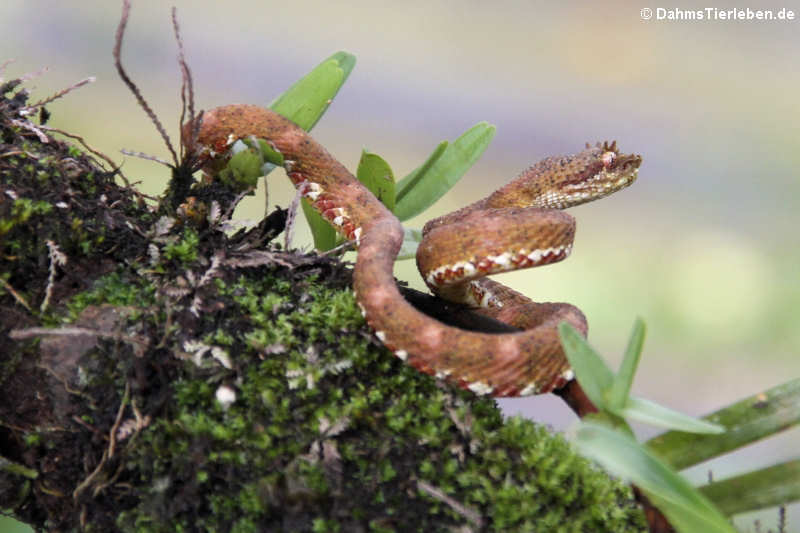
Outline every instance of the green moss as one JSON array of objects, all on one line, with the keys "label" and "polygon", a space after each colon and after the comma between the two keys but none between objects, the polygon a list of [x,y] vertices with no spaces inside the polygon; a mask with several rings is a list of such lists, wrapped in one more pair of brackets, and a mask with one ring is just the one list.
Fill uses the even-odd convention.
[{"label": "green moss", "polygon": [[167,259],[176,261],[182,264],[187,264],[196,260],[198,252],[199,236],[197,232],[191,228],[186,228],[182,235],[181,239],[164,247],[163,254]]},{"label": "green moss", "polygon": [[341,531],[340,526],[337,522],[327,520],[323,518],[315,518],[312,524],[312,531],[315,533],[333,533]]},{"label": "green moss", "polygon": [[[121,271],[116,271],[97,279],[89,290],[79,293],[66,302],[67,314],[67,322],[74,322],[85,308],[90,305],[110,304],[115,306],[136,307],[142,308],[155,303],[155,291],[152,285],[139,278],[132,278]],[[131,317],[135,319],[139,315],[135,313]]]},{"label": "green moss", "polygon": [[32,216],[48,214],[53,208],[51,204],[45,201],[38,201],[27,198],[17,198],[12,204],[9,215],[0,219],[0,237],[11,231],[15,226],[26,223]]},{"label": "green moss", "polygon": [[[200,524],[208,531],[281,529],[288,521],[296,531],[347,531],[360,526],[376,531],[440,531],[469,522],[447,504],[418,489],[416,480],[422,480],[483,517],[497,531],[538,531],[546,523],[551,530],[641,531],[643,524],[627,490],[577,456],[563,440],[529,421],[514,418],[504,421],[492,401],[438,386],[433,380],[400,363],[380,347],[364,342],[363,323],[350,291],[330,289],[306,279],[300,288],[275,272],[263,271],[215,286],[230,306],[224,316],[238,318],[235,335],[219,335],[219,323],[204,339],[232,347],[236,370],[227,372],[218,367],[200,369],[189,363],[182,378],[176,381],[169,411],[141,434],[127,461],[142,480],[168,479],[168,488],[144,485],[145,500],[122,515],[117,523],[126,531],[165,531]],[[236,401],[225,409],[214,397],[218,386],[235,381]],[[221,330],[234,331],[229,322]]]},{"label": "green moss", "polygon": [[27,446],[33,447],[37,446],[41,443],[42,439],[40,433],[27,433],[24,437],[24,441]]},{"label": "green moss", "polygon": [[213,344],[225,346],[232,346],[235,342],[235,338],[230,333],[220,329],[218,329],[205,338],[205,342],[209,344]]}]

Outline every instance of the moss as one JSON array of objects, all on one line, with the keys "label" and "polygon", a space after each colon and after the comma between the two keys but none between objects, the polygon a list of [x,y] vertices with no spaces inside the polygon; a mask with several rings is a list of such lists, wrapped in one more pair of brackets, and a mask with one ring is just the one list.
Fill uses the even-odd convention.
[{"label": "moss", "polygon": [[155,289],[151,284],[136,276],[132,276],[124,270],[114,271],[95,280],[90,289],[75,295],[66,301],[65,305],[67,313],[65,319],[69,322],[74,322],[88,306],[106,304],[117,306],[137,306],[143,308],[155,302]]},{"label": "moss", "polygon": [[[152,531],[171,530],[200,519],[207,530],[268,530],[285,528],[288,522],[295,531],[348,531],[361,526],[376,531],[438,531],[469,522],[451,507],[417,488],[421,479],[486,518],[493,530],[524,531],[550,524],[550,530],[636,531],[642,527],[627,490],[590,466],[561,439],[529,421],[514,418],[504,421],[492,401],[443,387],[389,356],[383,348],[364,342],[363,321],[349,291],[330,289],[306,279],[301,293],[277,271],[237,278],[222,292],[236,307],[226,309],[226,314],[248,318],[240,341],[234,343],[234,372],[222,372],[219,367],[187,367],[185,377],[174,383],[174,396],[166,412],[140,435],[136,446],[128,455],[129,468],[145,480],[161,480],[158,485],[142,485],[145,497],[138,506],[125,512],[117,523],[123,530]],[[215,392],[221,382],[236,383],[237,400],[226,409],[216,401]],[[268,346],[279,346],[280,353],[264,353]]]},{"label": "moss", "polygon": [[199,238],[198,233],[191,228],[187,228],[181,236],[180,240],[167,245],[164,249],[163,253],[167,259],[176,261],[182,264],[189,264],[197,258]]},{"label": "moss", "polygon": [[[57,298],[84,290],[100,270],[109,271],[117,266],[105,260],[112,257],[123,261],[140,252],[145,238],[130,228],[150,225],[152,213],[137,198],[134,191],[116,185],[114,173],[98,170],[91,159],[75,147],[55,141],[42,143],[33,132],[15,125],[28,119],[12,113],[19,112],[25,101],[16,95],[12,98],[0,98],[0,186],[3,195],[0,204],[0,246],[2,250],[0,274],[9,287],[15,288],[19,296],[27,302],[42,302],[46,295],[49,280],[58,284],[49,288]],[[48,242],[56,244],[59,251],[68,257],[69,268],[59,269],[57,279],[51,280]],[[0,288],[3,295],[8,291]]]},{"label": "moss", "polygon": [[27,446],[35,447],[41,443],[41,435],[37,433],[29,433],[24,436],[24,441]]},{"label": "moss", "polygon": [[33,215],[45,215],[51,211],[52,207],[49,203],[42,201],[35,201],[28,198],[16,198],[13,202],[7,217],[0,218],[0,238],[11,231],[14,227],[27,222]]}]

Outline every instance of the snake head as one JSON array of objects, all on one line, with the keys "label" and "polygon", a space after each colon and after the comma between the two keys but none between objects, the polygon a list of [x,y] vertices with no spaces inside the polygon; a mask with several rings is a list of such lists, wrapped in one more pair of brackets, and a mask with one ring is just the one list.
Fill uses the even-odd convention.
[{"label": "snake head", "polygon": [[562,209],[604,197],[628,186],[636,180],[642,160],[641,156],[633,154],[623,154],[618,150],[616,141],[610,142],[598,143],[593,147],[587,143],[585,150],[573,156],[562,158],[564,165],[560,172],[555,174],[563,179],[553,184],[554,196],[560,200]]},{"label": "snake head", "polygon": [[587,144],[585,149],[580,153],[568,156],[546,158],[525,171],[516,179],[490,196],[487,202],[490,207],[534,207],[554,209],[564,209],[601,198],[630,185],[637,178],[638,170],[642,160],[641,156],[620,153],[615,142],[597,143],[594,147]]}]

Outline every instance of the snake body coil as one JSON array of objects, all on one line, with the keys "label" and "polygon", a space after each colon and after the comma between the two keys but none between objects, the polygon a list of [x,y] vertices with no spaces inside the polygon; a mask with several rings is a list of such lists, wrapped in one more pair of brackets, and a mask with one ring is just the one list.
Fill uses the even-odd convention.
[{"label": "snake body coil", "polygon": [[393,275],[393,264],[403,241],[403,229],[398,219],[342,165],[297,125],[269,110],[249,105],[228,105],[204,113],[196,145],[201,161],[225,157],[234,141],[251,136],[262,139],[283,156],[286,173],[304,197],[346,238],[356,241],[358,249],[353,288],[365,318],[378,337],[398,357],[419,370],[453,382],[476,393],[498,396],[517,396],[549,392],[566,384],[573,376],[559,342],[557,325],[564,320],[586,334],[586,321],[579,308],[563,303],[534,303],[526,297],[483,276],[489,274],[561,261],[570,253],[575,229],[574,218],[559,210],[603,197],[634,182],[642,159],[638,156],[620,154],[615,143],[592,146],[573,156],[547,158],[528,169],[508,185],[472,205],[427,223],[417,256],[418,267],[429,287],[443,298],[476,306],[480,312],[525,330],[514,334],[488,334],[468,331],[446,325],[416,310],[399,293]]}]

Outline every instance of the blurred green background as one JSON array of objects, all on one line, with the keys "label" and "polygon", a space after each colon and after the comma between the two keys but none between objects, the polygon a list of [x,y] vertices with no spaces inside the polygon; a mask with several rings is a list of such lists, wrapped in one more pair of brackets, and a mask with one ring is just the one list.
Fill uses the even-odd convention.
[{"label": "blurred green background", "polygon": [[[457,2],[218,2],[176,1],[200,108],[238,102],[265,104],[332,52],[343,49],[358,56],[356,69],[313,135],[352,170],[364,146],[384,156],[400,177],[418,165],[441,139],[453,139],[477,121],[496,123],[499,131],[485,156],[453,191],[410,226],[421,227],[424,221],[484,196],[542,157],[579,151],[585,142],[616,138],[623,150],[644,155],[638,183],[611,198],[571,210],[579,223],[574,254],[562,264],[501,276],[501,280],[540,301],[568,301],[581,307],[589,318],[591,342],[617,364],[635,315],[646,319],[649,335],[634,392],[693,414],[701,414],[800,375],[799,281],[800,69],[800,2],[750,7],[793,9],[798,18],[791,22],[642,20],[639,9],[658,5],[613,3]],[[111,52],[120,3],[103,0],[58,3],[13,0],[0,3],[1,59],[15,58],[4,74],[6,79],[48,66],[50,71],[30,82],[36,100],[85,77],[96,76],[98,81],[49,106],[53,125],[83,136],[90,144],[123,164],[123,171],[153,195],[163,190],[169,172],[159,165],[120,155],[120,147],[169,157],[158,135],[114,71]],[[135,2],[123,50],[125,65],[174,138],[178,133],[180,79],[169,15],[169,2]],[[798,455],[800,431],[796,430],[690,472],[695,481],[704,480],[709,467],[718,478]],[[564,429],[575,419],[555,398],[502,400],[503,408]],[[273,176],[269,203],[287,205],[293,195],[287,180]],[[257,219],[264,213],[262,192],[246,201],[237,215]],[[397,276],[423,287],[412,261],[398,265]],[[789,509],[790,531],[800,531],[800,507]],[[752,530],[754,515],[737,518],[739,527]],[[759,515],[763,526],[774,526],[776,512]],[[309,234],[300,232],[295,243],[309,245]]]}]

